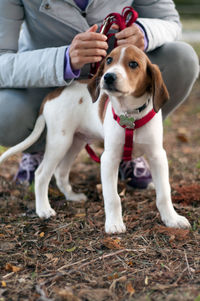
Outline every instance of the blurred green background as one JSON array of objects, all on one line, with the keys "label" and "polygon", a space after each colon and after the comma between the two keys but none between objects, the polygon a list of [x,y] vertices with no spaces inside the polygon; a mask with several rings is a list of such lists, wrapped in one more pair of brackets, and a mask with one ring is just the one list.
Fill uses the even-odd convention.
[{"label": "blurred green background", "polygon": [[182,38],[183,40],[188,42],[193,46],[197,53],[200,58],[200,0],[175,0],[176,7],[177,9],[180,14],[181,20],[183,27],[183,34]]},{"label": "blurred green background", "polygon": [[200,0],[176,0],[174,1],[179,12],[179,13],[185,17],[190,17],[188,18],[192,17],[190,16],[200,18]]}]

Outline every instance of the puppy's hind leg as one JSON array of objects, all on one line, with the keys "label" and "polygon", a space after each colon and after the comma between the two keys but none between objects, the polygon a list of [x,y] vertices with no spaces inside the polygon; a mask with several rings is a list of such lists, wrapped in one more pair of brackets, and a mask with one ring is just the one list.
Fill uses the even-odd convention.
[{"label": "puppy's hind leg", "polygon": [[48,198],[48,189],[49,183],[54,172],[56,168],[60,162],[63,158],[66,152],[70,148],[72,141],[72,137],[71,135],[63,139],[63,136],[57,132],[55,136],[51,136],[48,131],[47,138],[46,149],[42,163],[36,171],[35,176],[35,185],[36,207],[36,212],[40,218],[48,218],[55,215],[55,211],[51,207]]},{"label": "puppy's hind leg", "polygon": [[86,143],[82,140],[81,140],[76,137],[74,137],[73,143],[68,151],[65,155],[63,159],[59,164],[56,169],[54,174],[56,179],[57,185],[60,190],[65,196],[67,200],[74,201],[83,201],[87,200],[85,194],[81,193],[76,193],[73,191],[69,181],[69,176],[71,167],[74,162],[75,159],[81,150],[85,145]]}]

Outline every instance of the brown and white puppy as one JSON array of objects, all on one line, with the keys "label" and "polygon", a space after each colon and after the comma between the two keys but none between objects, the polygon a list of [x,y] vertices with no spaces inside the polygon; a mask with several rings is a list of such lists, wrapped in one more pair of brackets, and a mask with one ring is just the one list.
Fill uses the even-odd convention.
[{"label": "brown and white puppy", "polygon": [[[166,154],[163,148],[163,135],[162,118],[160,109],[168,98],[168,94],[158,67],[152,64],[144,53],[134,46],[122,46],[114,49],[103,62],[98,71],[89,84],[74,81],[70,86],[48,95],[42,105],[40,114],[36,122],[33,132],[21,143],[11,148],[1,156],[0,163],[13,153],[24,151],[37,140],[43,131],[46,123],[47,131],[46,149],[43,160],[36,172],[35,177],[36,212],[40,218],[48,218],[56,214],[50,205],[48,198],[48,185],[53,174],[55,175],[58,187],[63,193],[67,200],[77,201],[86,200],[86,195],[74,193],[69,182],[69,175],[70,169],[76,157],[80,151],[87,143],[91,143],[96,140],[104,140],[105,149],[101,157],[101,176],[106,218],[104,230],[108,233],[124,232],[126,228],[123,222],[122,215],[121,201],[117,191],[118,169],[122,156],[125,137],[125,130],[113,119],[112,106],[118,116],[125,114],[137,120],[142,118],[153,108],[158,113],[144,126],[135,130],[134,139],[133,157],[145,155],[149,162],[156,191],[156,203],[162,219],[166,226],[183,228],[191,226],[186,218],[177,214],[172,205],[168,172],[168,164]],[[105,111],[105,94],[110,100]],[[141,106],[145,109],[140,111]]]}]

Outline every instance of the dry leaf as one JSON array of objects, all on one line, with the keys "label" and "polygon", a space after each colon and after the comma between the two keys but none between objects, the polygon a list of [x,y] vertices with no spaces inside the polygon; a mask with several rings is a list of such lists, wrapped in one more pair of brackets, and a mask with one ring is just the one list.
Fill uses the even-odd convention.
[{"label": "dry leaf", "polygon": [[50,260],[52,260],[54,257],[55,256],[51,253],[45,253],[44,255]]},{"label": "dry leaf", "polygon": [[41,238],[44,237],[45,233],[43,232],[42,231],[39,235]]},{"label": "dry leaf", "polygon": [[102,242],[102,243],[106,248],[111,249],[123,249],[122,245],[121,247],[120,241],[119,239],[115,239],[110,237],[107,237],[103,239]]},{"label": "dry leaf", "polygon": [[132,295],[135,293],[135,289],[133,287],[131,282],[128,282],[126,286],[127,291]]},{"label": "dry leaf", "polygon": [[98,194],[101,194],[102,192],[102,184],[97,184],[96,187]]},{"label": "dry leaf", "polygon": [[149,282],[148,276],[146,276],[145,279],[144,283],[145,281],[145,285],[148,285],[148,280]]},{"label": "dry leaf", "polygon": [[126,188],[125,188],[119,193],[120,197],[124,197],[126,193]]},{"label": "dry leaf", "polygon": [[13,265],[9,263],[6,263],[5,269],[8,271],[11,271],[15,273],[19,272],[21,269],[22,268]]},{"label": "dry leaf", "polygon": [[61,300],[72,301],[80,301],[80,299],[76,296],[74,294],[71,288],[65,287],[67,288],[61,289],[56,289],[56,293],[63,299]]},{"label": "dry leaf", "polygon": [[131,260],[127,262],[128,266],[133,266],[134,265],[132,260]]},{"label": "dry leaf", "polygon": [[182,142],[187,143],[189,142],[188,135],[188,131],[184,128],[179,128],[178,131],[177,136],[178,140]]},{"label": "dry leaf", "polygon": [[86,216],[86,213],[78,213],[74,215],[76,216],[74,217],[81,217],[79,218],[84,217]]},{"label": "dry leaf", "polygon": [[178,186],[180,185],[174,185],[174,189],[176,190],[176,194],[174,195],[173,196],[173,201],[177,202],[181,202],[182,205],[191,205],[193,202],[198,204],[196,204],[197,207],[200,200],[200,185],[197,183],[193,183],[189,185]]},{"label": "dry leaf", "polygon": [[176,235],[172,234],[169,239],[169,242],[173,242],[175,240],[175,236]]},{"label": "dry leaf", "polygon": [[56,188],[49,187],[49,194],[52,196],[57,197],[61,197],[64,195]]},{"label": "dry leaf", "polygon": [[12,192],[12,196],[19,197],[21,194],[21,192],[17,189],[13,189]]},{"label": "dry leaf", "polygon": [[6,287],[7,286],[5,281],[2,281],[1,283],[2,287]]},{"label": "dry leaf", "polygon": [[181,229],[171,228],[163,226],[156,226],[152,229],[158,233],[167,235],[169,236],[169,240],[172,241],[175,239],[177,241],[182,241],[189,237],[190,231],[189,229]]},{"label": "dry leaf", "polygon": [[108,278],[108,280],[112,280],[117,279],[119,278],[119,274],[117,273],[113,273],[115,274],[110,275],[106,278]]}]

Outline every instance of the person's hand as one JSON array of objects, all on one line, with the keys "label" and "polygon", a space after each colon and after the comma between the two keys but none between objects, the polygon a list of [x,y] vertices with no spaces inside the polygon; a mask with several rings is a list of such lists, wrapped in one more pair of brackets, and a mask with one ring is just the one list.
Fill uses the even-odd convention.
[{"label": "person's hand", "polygon": [[[117,40],[117,44],[118,46],[126,44],[131,44],[136,46],[142,50],[144,50],[145,46],[145,41],[144,34],[137,24],[133,24],[132,25],[126,28],[115,34],[115,36]],[[118,29],[118,27],[117,25],[113,25],[112,29]]]},{"label": "person's hand", "polygon": [[72,41],[71,45],[70,46],[69,52],[71,67],[73,70],[77,70],[82,68],[85,64],[90,63],[94,63],[98,62],[102,60],[102,57],[106,57],[107,53],[106,51],[108,47],[107,41],[106,43],[107,37],[104,35],[96,32],[98,27],[96,24],[91,27],[85,32],[76,35]]}]

